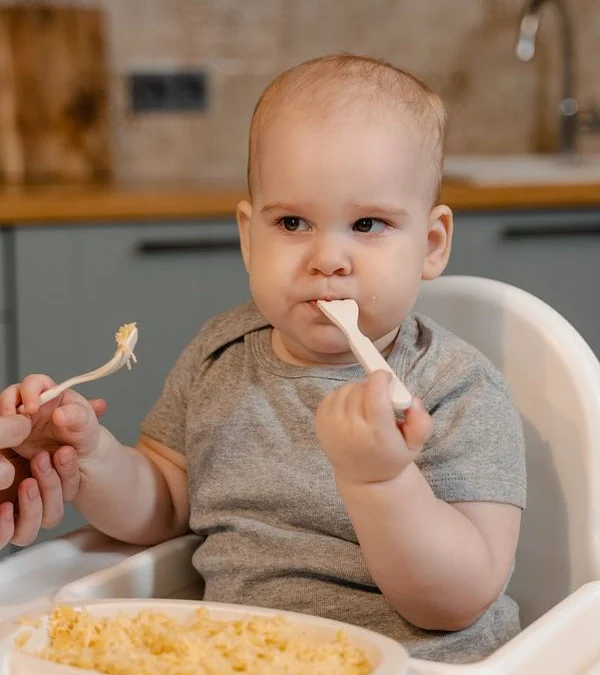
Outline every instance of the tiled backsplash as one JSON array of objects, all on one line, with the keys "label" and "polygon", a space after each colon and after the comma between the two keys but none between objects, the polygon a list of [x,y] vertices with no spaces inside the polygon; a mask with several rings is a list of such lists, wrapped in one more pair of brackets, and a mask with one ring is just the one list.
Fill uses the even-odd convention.
[{"label": "tiled backsplash", "polygon": [[[551,2],[544,8],[535,60],[525,65],[513,55],[518,21],[525,0],[251,0],[101,0],[106,9],[114,80],[114,127],[118,176],[128,179],[221,179],[242,180],[245,172],[246,138],[251,111],[261,90],[281,70],[304,59],[334,51],[348,51],[386,58],[415,73],[441,93],[451,113],[447,152],[459,153],[550,151],[555,147],[556,113],[561,81],[560,38],[556,10]],[[131,115],[127,95],[127,75],[135,70],[186,66],[205,68],[210,75],[209,108],[205,113]],[[577,48],[577,95],[583,107],[600,100],[600,0],[571,0]],[[600,152],[600,136],[583,138],[581,150]]]}]

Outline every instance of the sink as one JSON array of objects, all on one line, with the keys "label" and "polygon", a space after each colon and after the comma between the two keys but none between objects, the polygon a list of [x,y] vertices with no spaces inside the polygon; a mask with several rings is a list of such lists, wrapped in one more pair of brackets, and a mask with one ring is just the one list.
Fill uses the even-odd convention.
[{"label": "sink", "polygon": [[475,184],[504,186],[515,185],[600,183],[600,154],[587,155],[570,158],[558,155],[523,154],[519,155],[450,155],[445,158],[444,177],[451,179],[466,180]]}]

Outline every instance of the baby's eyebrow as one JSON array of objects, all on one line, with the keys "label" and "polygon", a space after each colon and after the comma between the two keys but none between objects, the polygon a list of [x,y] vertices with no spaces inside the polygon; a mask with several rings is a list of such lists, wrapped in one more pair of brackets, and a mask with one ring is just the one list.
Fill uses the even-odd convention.
[{"label": "baby's eyebrow", "polygon": [[300,211],[304,208],[303,205],[283,203],[281,202],[276,202],[267,204],[261,209],[261,213],[270,212],[268,211],[278,210],[292,212]]},{"label": "baby's eyebrow", "polygon": [[352,204],[351,207],[356,213],[363,214],[363,216],[373,217],[382,216],[404,217],[408,216],[408,211],[401,207],[395,205],[375,204]]},{"label": "baby's eyebrow", "polygon": [[[364,204],[352,203],[349,207],[353,212],[371,217],[385,216],[402,217],[408,216],[408,211],[404,208],[393,205],[377,204]],[[307,207],[300,204],[291,204],[280,202],[268,203],[261,209],[261,213],[265,213],[270,211],[277,210],[292,212],[300,212]]]}]

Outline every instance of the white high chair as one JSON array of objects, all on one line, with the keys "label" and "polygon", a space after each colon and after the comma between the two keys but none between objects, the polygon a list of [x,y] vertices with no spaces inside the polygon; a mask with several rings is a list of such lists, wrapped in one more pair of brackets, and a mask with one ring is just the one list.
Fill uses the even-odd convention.
[{"label": "white high chair", "polygon": [[528,503],[524,513],[515,569],[508,591],[520,604],[523,627],[529,624],[583,584],[600,578],[600,364],[588,345],[567,320],[541,300],[522,290],[501,282],[477,277],[447,276],[424,283],[416,308],[479,349],[504,375],[510,386],[524,424],[528,478]]}]

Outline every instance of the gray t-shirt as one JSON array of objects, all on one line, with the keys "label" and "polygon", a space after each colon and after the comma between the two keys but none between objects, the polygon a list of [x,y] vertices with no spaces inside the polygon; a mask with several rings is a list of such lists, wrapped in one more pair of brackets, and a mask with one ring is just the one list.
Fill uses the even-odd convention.
[{"label": "gray t-shirt", "polygon": [[[191,512],[190,528],[205,539],[194,554],[193,563],[205,581],[205,600],[271,607],[314,614],[366,627],[397,639],[416,657],[458,663],[471,662],[483,658],[519,632],[518,606],[504,593],[470,628],[453,633],[424,631],[403,619],[377,588],[363,560],[357,538],[335,486],[332,467],[318,443],[314,427],[315,410],[325,395],[345,382],[365,377],[361,366],[323,368],[294,366],[280,361],[271,350],[271,329],[251,302],[209,321],[178,359],[165,384],[163,393],[142,424],[142,432],[187,456]],[[410,315],[404,322],[387,361],[411,391],[422,399],[434,422],[434,432],[416,462],[438,498],[448,502],[479,501],[507,502],[524,508],[526,487],[523,437],[520,420],[503,378],[479,352],[422,315]]]}]

